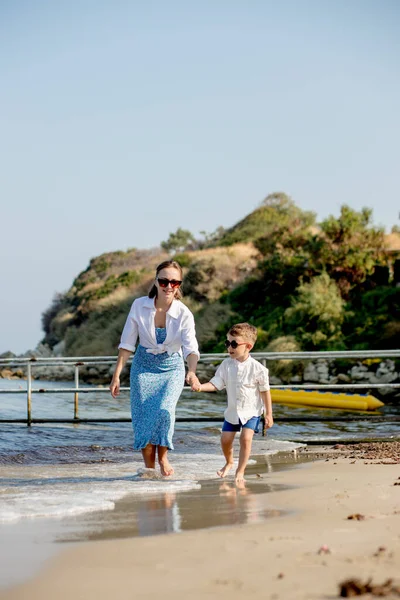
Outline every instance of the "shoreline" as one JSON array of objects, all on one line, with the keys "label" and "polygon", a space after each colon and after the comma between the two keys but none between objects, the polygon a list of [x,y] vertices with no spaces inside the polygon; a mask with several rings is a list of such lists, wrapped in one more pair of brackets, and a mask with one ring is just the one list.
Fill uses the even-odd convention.
[{"label": "shoreline", "polygon": [[[283,450],[271,455],[265,454],[258,447],[248,467],[249,480],[246,490],[236,488],[232,476],[223,480],[217,477],[198,480],[197,485],[188,490],[172,489],[168,491],[162,488],[154,492],[141,494],[129,491],[115,502],[113,510],[101,510],[85,512],[76,515],[52,518],[47,517],[25,518],[0,524],[0,551],[3,557],[0,567],[0,590],[4,590],[32,579],[57,555],[67,547],[95,540],[111,540],[147,536],[236,525],[240,523],[246,523],[248,519],[260,521],[279,515],[280,511],[268,510],[266,500],[271,488],[266,478],[267,472],[298,468],[301,462],[307,462],[314,459],[305,455],[301,457],[292,450]],[[211,500],[214,509],[208,512],[208,504]],[[20,562],[25,565],[23,574],[19,570]],[[143,473],[143,483],[149,478]],[[124,472],[120,475],[124,480]]]},{"label": "shoreline", "polygon": [[[398,576],[400,529],[400,476],[398,450],[400,442],[393,442],[389,449],[378,444],[363,449],[357,457],[354,448],[308,448],[301,452],[310,456],[310,461],[297,468],[270,472],[267,476],[268,482],[279,487],[267,494],[268,508],[279,511],[280,516],[257,522],[148,537],[85,542],[65,550],[46,563],[40,573],[28,582],[0,592],[1,600],[19,600],[28,596],[33,600],[44,600],[56,596],[62,600],[72,597],[101,600],[112,595],[124,597],[127,589],[144,598],[160,594],[165,598],[209,598],[211,594],[223,598],[242,598],[243,594],[261,598],[306,599],[338,597],[339,583],[348,578],[371,579],[376,583]],[[387,456],[391,447],[392,457]]]}]

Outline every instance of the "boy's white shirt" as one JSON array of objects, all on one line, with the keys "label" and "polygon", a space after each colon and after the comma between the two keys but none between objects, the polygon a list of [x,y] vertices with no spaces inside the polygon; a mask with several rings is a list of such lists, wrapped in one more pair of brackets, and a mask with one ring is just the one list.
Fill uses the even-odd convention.
[{"label": "boy's white shirt", "polygon": [[227,407],[224,413],[225,420],[232,424],[238,424],[240,420],[243,425],[251,418],[255,416],[259,416],[263,413],[264,405],[260,392],[268,391],[270,389],[268,369],[250,356],[243,362],[230,358],[225,359],[219,366],[214,377],[209,381],[219,390],[226,388],[227,392]]},{"label": "boy's white shirt", "polygon": [[145,296],[135,300],[132,305],[123,330],[120,343],[118,347],[134,352],[138,338],[141,345],[146,348],[148,353],[159,354],[166,352],[170,354],[177,352],[184,355],[185,360],[189,354],[199,354],[198,345],[196,337],[194,318],[190,310],[179,300],[174,299],[169,309],[166,313],[166,338],[163,344],[157,344],[156,338],[155,321],[156,310],[153,299]]}]

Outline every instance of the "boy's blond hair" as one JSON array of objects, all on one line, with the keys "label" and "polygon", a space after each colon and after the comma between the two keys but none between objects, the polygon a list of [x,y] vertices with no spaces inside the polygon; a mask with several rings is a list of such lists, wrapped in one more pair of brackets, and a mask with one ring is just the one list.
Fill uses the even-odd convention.
[{"label": "boy's blond hair", "polygon": [[251,324],[244,322],[246,323],[239,323],[234,325],[229,329],[228,334],[232,336],[232,337],[236,337],[240,336],[241,337],[248,342],[254,345],[257,339],[257,328]]}]

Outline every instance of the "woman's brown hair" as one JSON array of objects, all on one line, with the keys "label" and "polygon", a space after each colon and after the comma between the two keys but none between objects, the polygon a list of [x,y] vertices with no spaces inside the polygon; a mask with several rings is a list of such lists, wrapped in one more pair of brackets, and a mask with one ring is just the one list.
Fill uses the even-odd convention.
[{"label": "woman's brown hair", "polygon": [[[161,270],[168,268],[174,268],[178,270],[180,274],[180,278],[183,279],[183,273],[182,268],[179,263],[173,260],[168,260],[159,264],[156,269],[156,278]],[[157,297],[157,287],[154,283],[148,294],[148,297],[151,298]],[[180,300],[183,296],[181,288],[175,289],[175,298]]]}]

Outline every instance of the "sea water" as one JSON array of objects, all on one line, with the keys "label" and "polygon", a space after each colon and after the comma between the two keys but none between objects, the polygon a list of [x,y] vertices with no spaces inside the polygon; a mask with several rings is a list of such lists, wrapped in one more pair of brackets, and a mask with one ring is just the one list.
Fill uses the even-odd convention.
[{"label": "sea water", "polygon": [[[0,523],[16,522],[22,519],[65,517],[96,511],[109,511],[114,509],[116,502],[128,494],[140,496],[168,492],[176,493],[199,489],[202,481],[215,478],[216,470],[224,465],[219,443],[220,423],[177,423],[174,438],[175,450],[170,456],[176,473],[171,480],[139,471],[143,468],[141,453],[132,451],[132,429],[130,423],[74,423],[68,424],[35,424],[28,428],[25,424],[0,424]],[[271,456],[283,451],[296,449],[304,440],[318,441],[365,438],[369,436],[386,438],[398,434],[398,423],[372,423],[367,420],[344,423],[304,422],[301,417],[317,414],[327,416],[348,414],[331,410],[307,409],[290,406],[274,405],[274,416],[299,416],[299,422],[276,424],[266,437],[259,435],[254,437],[253,453],[265,456]],[[107,393],[94,392],[80,395],[79,417],[84,418],[108,418],[129,417],[129,397],[125,393],[115,400]],[[226,401],[224,394],[194,394],[184,391],[177,407],[177,417],[222,417]],[[73,411],[73,394],[33,394],[32,415],[36,418],[71,418]],[[26,416],[26,398],[24,394],[1,394],[0,399],[0,418],[22,418]],[[50,388],[71,387],[72,383],[57,383],[34,381],[34,388]],[[24,381],[12,381],[0,380],[0,389],[27,385]],[[388,405],[380,413],[399,414],[398,407]]]}]

